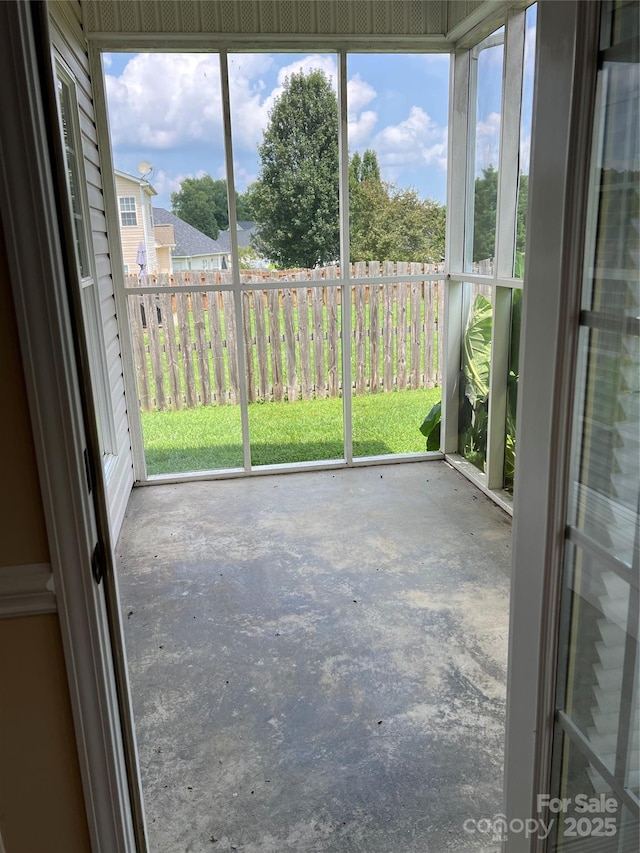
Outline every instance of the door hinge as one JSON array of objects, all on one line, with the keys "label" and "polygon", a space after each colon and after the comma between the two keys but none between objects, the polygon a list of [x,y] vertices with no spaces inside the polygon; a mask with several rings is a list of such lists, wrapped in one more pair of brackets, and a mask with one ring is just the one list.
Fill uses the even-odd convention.
[{"label": "door hinge", "polygon": [[91,494],[93,485],[92,480],[91,468],[90,464],[89,455],[86,447],[83,452],[86,479],[87,483],[88,493]]},{"label": "door hinge", "polygon": [[98,541],[94,548],[91,559],[91,567],[93,576],[96,584],[100,584],[104,573],[104,558],[103,549],[100,542]]}]

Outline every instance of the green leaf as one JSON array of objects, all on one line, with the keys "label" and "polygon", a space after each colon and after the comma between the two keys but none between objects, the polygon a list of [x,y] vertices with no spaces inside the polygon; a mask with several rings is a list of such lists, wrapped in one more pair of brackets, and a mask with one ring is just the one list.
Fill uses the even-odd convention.
[{"label": "green leaf", "polygon": [[483,295],[477,294],[463,338],[463,370],[465,381],[465,393],[475,410],[477,403],[488,395],[491,351],[492,305]]},{"label": "green leaf", "polygon": [[426,437],[426,451],[436,451],[440,449],[441,426],[441,402],[437,402],[432,408],[425,418],[419,429],[422,434]]}]

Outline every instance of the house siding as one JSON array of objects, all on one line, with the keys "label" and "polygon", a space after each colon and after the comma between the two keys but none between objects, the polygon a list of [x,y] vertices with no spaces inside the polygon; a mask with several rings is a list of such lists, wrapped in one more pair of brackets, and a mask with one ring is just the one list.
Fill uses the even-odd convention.
[{"label": "house siding", "polygon": [[112,537],[116,538],[123,520],[126,504],[133,482],[133,464],[126,404],[119,330],[109,249],[99,153],[87,48],[81,25],[81,8],[78,2],[50,2],[49,7],[52,44],[75,79],[84,168],[86,179],[90,219],[91,244],[89,248],[94,257],[94,270],[106,363],[106,374],[107,393],[112,415],[112,445],[109,449],[114,458],[108,468],[106,484]]},{"label": "house siding", "polygon": [[[151,206],[150,197],[141,189],[139,181],[116,173],[115,178],[115,183],[118,207],[119,224],[124,265],[128,267],[129,273],[133,274],[139,271],[137,256],[138,248],[140,243],[145,244],[147,249],[147,271],[156,273],[158,266],[155,245],[153,226],[151,215]],[[137,225],[133,226],[123,226],[120,216],[120,201],[121,197],[131,197],[135,199]],[[144,208],[142,202],[144,198]]]}]

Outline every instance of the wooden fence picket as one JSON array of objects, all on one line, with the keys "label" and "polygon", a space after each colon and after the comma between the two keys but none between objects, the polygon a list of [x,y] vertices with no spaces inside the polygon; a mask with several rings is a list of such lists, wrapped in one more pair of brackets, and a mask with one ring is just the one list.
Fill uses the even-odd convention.
[{"label": "wooden fence picket", "polygon": [[[369,383],[369,389],[371,393],[378,393],[380,382],[379,374],[380,360],[380,340],[379,307],[380,287],[377,283],[369,286],[369,323],[370,327],[369,336],[369,368],[370,372]],[[369,261],[369,278],[378,277],[380,273],[380,264],[376,261]]]},{"label": "wooden fence picket", "polygon": [[[326,295],[327,339],[328,397],[338,397],[340,392],[338,360],[338,344],[339,336],[338,313],[338,287],[330,285],[324,288]],[[332,266],[326,269],[326,280],[336,280],[336,267]]]},{"label": "wooden fence picket", "polygon": [[129,293],[127,301],[130,327],[132,336],[134,360],[138,382],[138,395],[142,411],[152,411],[150,392],[147,359],[141,315],[139,296]]},{"label": "wooden fence picket", "polygon": [[[430,275],[432,269],[420,263],[356,262],[351,277],[361,282],[350,286],[350,293],[335,283],[340,271],[335,265],[313,272],[314,280],[325,279],[323,284],[311,283],[308,271],[277,272],[260,270],[241,273],[242,330],[237,330],[232,272],[224,271],[195,273],[183,271],[157,276],[158,288],[172,287],[174,292],[136,294],[136,288],[154,286],[154,276],[128,277],[127,302],[141,410],[192,408],[199,405],[240,403],[240,379],[236,354],[239,331],[244,345],[248,402],[338,397],[342,393],[340,348],[347,344],[354,364],[352,387],[355,395],[428,387],[441,383],[443,350],[442,329],[444,294],[442,281],[397,281],[404,276]],[[341,338],[341,299],[350,300],[352,326],[343,345]],[[202,286],[202,291],[192,292],[193,285]]]},{"label": "wooden fence picket", "polygon": [[[355,311],[354,331],[355,337],[355,394],[364,394],[366,389],[366,307],[367,285],[356,285],[351,289],[355,291],[354,307]],[[367,262],[356,262],[354,266],[354,278],[366,278]]]},{"label": "wooden fence picket", "polygon": [[[272,391],[274,402],[284,402],[283,364],[282,357],[282,341],[280,329],[280,306],[279,289],[274,289],[268,290],[269,338],[271,354],[272,376]],[[277,272],[275,276],[277,279]]]},{"label": "wooden fence picket", "polygon": [[215,401],[220,405],[224,405],[228,402],[226,389],[223,338],[220,310],[220,292],[207,292],[208,318],[214,381],[215,388],[214,393]]},{"label": "wooden fence picket", "polygon": [[289,402],[294,402],[298,397],[298,381],[296,365],[295,334],[295,327],[293,297],[293,292],[291,288],[284,288],[282,294],[282,301],[284,336],[287,392],[287,398]]},{"label": "wooden fence picket", "polygon": [[[177,410],[182,408],[182,396],[177,346],[175,334],[175,321],[171,295],[163,292],[159,296],[159,300],[163,330],[163,338],[169,385],[169,394],[170,404],[169,408]],[[168,274],[160,274],[158,278],[158,286],[166,286],[170,283]]]},{"label": "wooden fence picket", "polygon": [[253,313],[255,328],[258,380],[258,399],[263,400],[268,400],[269,396],[269,369],[267,339],[265,316],[264,293],[262,289],[254,289],[252,293],[253,299]]},{"label": "wooden fence picket", "polygon": [[[420,342],[422,338],[422,330],[423,326],[421,317],[422,299],[421,295],[425,282],[413,281],[410,285],[409,303],[410,307],[410,388],[415,390],[421,387],[421,373]],[[418,263],[410,263],[410,274],[420,274],[422,265]]]},{"label": "wooden fence picket", "polygon": [[195,347],[199,381],[200,400],[203,405],[211,405],[212,398],[209,365],[209,348],[206,335],[204,309],[203,299],[205,294],[194,292],[191,296],[194,325]]},{"label": "wooden fence picket", "polygon": [[[391,279],[383,284],[383,392],[393,391],[394,379],[394,366],[393,349],[394,327],[394,285]],[[392,276],[395,269],[392,262],[385,261],[383,265],[383,276]]]},{"label": "wooden fence picket", "polygon": [[[407,384],[407,283],[402,281],[397,283],[397,317],[396,340],[397,349],[396,386],[397,390],[406,390]],[[398,275],[406,275],[408,271],[408,262],[398,262],[397,267],[397,271]]]},{"label": "wooden fence picket", "polygon": [[318,286],[312,288],[312,308],[313,328],[312,333],[314,356],[315,395],[323,399],[326,395],[325,378],[324,345],[324,318],[323,289]]},{"label": "wooden fence picket", "polygon": [[184,379],[186,407],[191,408],[196,406],[198,402],[196,390],[193,360],[193,346],[191,336],[189,316],[189,294],[178,292],[176,298],[177,316],[181,359]]},{"label": "wooden fence picket", "polygon": [[[229,381],[229,402],[237,405],[240,401],[240,381],[237,354],[237,343],[238,333],[236,321],[234,295],[231,290],[223,290],[222,298],[226,345],[227,366]],[[231,274],[227,273],[229,284],[231,284]]]},{"label": "wooden fence picket", "polygon": [[[313,388],[311,366],[311,354],[309,324],[308,289],[306,285],[296,288],[297,313],[300,359],[301,393],[302,400],[308,400],[312,398]],[[298,273],[295,277],[300,281],[306,281],[306,273]]]}]

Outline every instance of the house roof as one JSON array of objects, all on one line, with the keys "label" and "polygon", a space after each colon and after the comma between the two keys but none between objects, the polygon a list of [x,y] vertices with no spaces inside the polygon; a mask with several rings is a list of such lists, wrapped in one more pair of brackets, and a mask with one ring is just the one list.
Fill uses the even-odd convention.
[{"label": "house roof", "polygon": [[175,240],[175,247],[172,253],[173,257],[190,257],[206,255],[215,255],[224,254],[225,250],[218,242],[165,209],[153,207],[154,224],[168,224],[173,225]]},{"label": "house roof", "polygon": [[[239,221],[237,235],[239,248],[246,248],[251,246],[251,237],[256,231],[256,226],[254,222],[250,221]],[[228,255],[231,251],[230,234],[229,229],[219,232],[217,241],[223,248],[224,253]]]},{"label": "house roof", "polygon": [[[231,251],[230,234],[228,229],[219,232],[218,239],[214,240],[165,209],[153,207],[154,224],[171,224],[174,228],[176,246],[172,253],[173,257],[190,257],[204,255],[228,255]],[[245,248],[251,246],[251,238],[256,230],[254,221],[238,221],[238,248]]]}]

